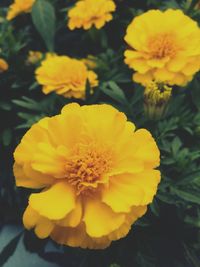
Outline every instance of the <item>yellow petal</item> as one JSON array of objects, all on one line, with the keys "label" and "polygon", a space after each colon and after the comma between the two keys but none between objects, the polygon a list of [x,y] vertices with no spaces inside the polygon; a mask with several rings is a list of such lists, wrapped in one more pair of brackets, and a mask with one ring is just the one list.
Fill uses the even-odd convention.
[{"label": "yellow petal", "polygon": [[151,69],[151,66],[148,65],[146,60],[142,59],[136,59],[128,60],[128,59],[124,61],[132,68],[142,74],[143,74],[147,72]]},{"label": "yellow petal", "polygon": [[74,247],[81,247],[85,248],[88,246],[83,244],[86,243],[87,245],[87,236],[83,224],[82,224],[77,227],[74,228],[70,227],[65,227],[57,226],[52,233],[51,238],[57,242],[57,243],[66,245]]},{"label": "yellow petal", "polygon": [[145,206],[137,206],[139,207],[133,206],[130,212],[126,214],[126,217],[124,222],[118,229],[113,232],[108,236],[110,240],[117,240],[126,236],[130,230],[133,223],[146,213],[147,209],[147,207]]},{"label": "yellow petal", "polygon": [[110,207],[96,199],[88,199],[85,204],[85,207],[83,221],[85,222],[86,228],[86,232],[87,232],[89,236],[98,238],[108,234],[112,232],[121,226],[124,221],[126,215],[122,214],[118,214],[113,212]]},{"label": "yellow petal", "polygon": [[66,171],[65,167],[66,161],[68,155],[68,151],[65,147],[61,146],[55,148],[51,145],[47,143],[38,143],[35,152],[33,156],[32,164],[31,165],[33,169],[42,173],[45,174],[51,175],[57,178],[61,178],[65,177]]},{"label": "yellow petal", "polygon": [[63,219],[57,222],[60,226],[67,227],[75,227],[79,224],[82,217],[82,212],[83,212],[82,208],[82,204],[79,198],[76,203],[76,205],[74,209]]},{"label": "yellow petal", "polygon": [[25,211],[23,215],[23,223],[26,229],[30,230],[30,229],[34,228],[38,221],[41,216],[36,211],[32,209],[30,205],[29,204]]},{"label": "yellow petal", "polygon": [[26,229],[31,230],[29,229],[35,228],[35,232],[38,237],[42,239],[48,237],[52,231],[54,227],[54,223],[50,220],[44,217],[40,216],[38,212],[31,208],[30,204],[26,209],[23,215],[23,223]]},{"label": "yellow petal", "polygon": [[131,207],[133,206],[146,205],[152,202],[153,198],[156,193],[158,184],[160,181],[160,172],[155,170],[148,170],[150,171],[145,171],[141,173],[133,174],[127,174],[114,176],[110,178],[110,182],[109,186],[104,189],[102,193],[102,201],[111,207],[114,212],[130,212]]},{"label": "yellow petal", "polygon": [[153,74],[151,72],[147,72],[143,74],[138,72],[137,72],[133,74],[133,80],[138,83],[140,83],[145,86],[150,83],[153,79]]},{"label": "yellow petal", "polygon": [[174,73],[167,70],[167,68],[160,68],[162,69],[157,69],[154,73],[155,80],[161,82],[167,82],[173,79],[175,75]]},{"label": "yellow petal", "polygon": [[29,202],[30,206],[35,210],[41,215],[50,219],[54,220],[58,220],[63,218],[70,212],[75,208],[75,194],[73,188],[70,186],[65,182],[60,182],[47,189],[47,190],[40,193],[35,193],[30,195]]},{"label": "yellow petal", "polygon": [[47,175],[44,175],[32,169],[29,163],[24,164],[24,166],[19,165],[16,163],[14,163],[13,170],[16,181],[16,185],[20,187],[33,188],[37,189],[38,188],[44,188],[44,187],[52,184],[54,179],[51,177]]},{"label": "yellow petal", "polygon": [[180,71],[186,64],[187,63],[187,59],[184,57],[182,56],[178,57],[179,56],[175,57],[176,58],[170,60],[167,65],[167,68],[169,71],[176,72]]},{"label": "yellow petal", "polygon": [[50,220],[46,218],[42,217],[41,217],[36,225],[35,230],[34,228],[35,233],[40,239],[44,239],[48,237],[51,233],[54,228],[54,223]]},{"label": "yellow petal", "polygon": [[153,138],[150,132],[145,129],[138,129],[134,134],[133,142],[135,143],[135,148],[134,155],[137,160],[142,160],[144,163],[146,168],[155,168],[159,166],[160,162],[160,153],[156,143]]},{"label": "yellow petal", "polygon": [[62,111],[62,115],[59,115],[52,118],[49,123],[49,137],[53,145],[62,145],[68,148],[72,148],[76,144],[79,139],[83,129],[83,125],[81,116],[79,114],[80,110],[79,112],[80,107],[77,105],[74,106],[74,108],[78,110],[73,112],[73,106],[73,105],[66,105],[64,109]]},{"label": "yellow petal", "polygon": [[110,245],[111,241],[106,237],[96,238],[90,238],[86,232],[84,223],[80,223],[77,227],[74,228],[70,227],[64,227],[56,226],[51,235],[51,238],[58,243],[61,244],[67,245],[73,247],[77,247],[95,249],[103,249]]},{"label": "yellow petal", "polygon": [[36,148],[37,143],[39,142],[46,141],[48,140],[46,128],[46,124],[48,123],[49,118],[44,118],[37,123],[33,125],[30,129],[24,136],[21,142],[17,147],[14,153],[14,157],[18,164],[22,164],[26,162],[30,162],[31,161]]}]

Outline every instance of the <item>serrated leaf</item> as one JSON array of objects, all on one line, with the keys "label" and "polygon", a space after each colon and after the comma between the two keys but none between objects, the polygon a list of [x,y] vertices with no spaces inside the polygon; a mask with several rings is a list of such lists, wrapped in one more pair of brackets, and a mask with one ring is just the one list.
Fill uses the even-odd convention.
[{"label": "serrated leaf", "polygon": [[172,152],[175,157],[177,153],[178,152],[182,145],[182,144],[181,140],[177,137],[175,137],[172,143]]},{"label": "serrated leaf", "polygon": [[113,99],[122,104],[126,104],[127,105],[128,103],[124,93],[122,90],[115,82],[111,81],[107,83],[102,86],[101,89],[105,94],[109,96]]},{"label": "serrated leaf", "polygon": [[54,52],[54,44],[55,26],[55,22],[56,20],[54,7],[47,1],[45,0],[36,0],[32,8],[32,20],[37,30],[43,39],[45,43],[48,50],[52,52],[53,50]]},{"label": "serrated leaf", "polygon": [[184,191],[183,189],[179,189],[174,187],[171,187],[171,192],[177,196],[189,202],[195,203],[199,205],[200,205],[200,201],[199,192],[196,193],[196,194],[192,191]]},{"label": "serrated leaf", "polygon": [[200,178],[200,170],[196,170],[196,171],[190,173],[186,176],[184,176],[181,180],[176,183],[178,185],[188,185],[186,184],[191,183],[195,181],[195,180],[199,180]]},{"label": "serrated leaf", "polygon": [[12,100],[13,103],[19,106],[30,110],[41,111],[41,106],[37,104],[39,103],[31,99],[26,97],[22,97],[22,99],[20,100]]}]

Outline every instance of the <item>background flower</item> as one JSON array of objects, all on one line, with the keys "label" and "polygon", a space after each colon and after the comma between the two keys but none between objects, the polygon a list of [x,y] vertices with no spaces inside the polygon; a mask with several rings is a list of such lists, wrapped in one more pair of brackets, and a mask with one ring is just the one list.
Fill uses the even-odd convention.
[{"label": "background flower", "polygon": [[68,26],[72,31],[76,28],[83,28],[87,30],[93,26],[94,26],[98,29],[102,28],[105,24],[107,22],[113,19],[112,18],[111,12],[115,11],[115,4],[113,0],[79,0],[72,9],[69,10],[68,15],[69,19]]},{"label": "background flower", "polygon": [[11,20],[17,16],[22,13],[26,13],[30,12],[33,5],[35,1],[36,0],[14,0],[14,3],[10,5],[7,16],[8,21],[9,20]]},{"label": "background flower", "polygon": [[33,65],[38,63],[42,59],[43,55],[40,51],[29,51],[26,62],[28,65],[32,65],[33,63]]},{"label": "background flower", "polygon": [[80,60],[73,59],[66,56],[48,55],[46,59],[42,62],[40,67],[35,71],[37,82],[43,86],[42,90],[46,94],[53,92],[55,92],[60,95],[67,97],[81,98],[85,98],[86,85],[87,79],[92,89],[98,85],[97,75],[92,71],[88,70],[85,64]]},{"label": "background flower", "polygon": [[133,80],[144,85],[153,80],[167,83],[171,85],[177,85],[184,86],[191,80],[200,67],[200,30],[197,23],[187,16],[180,10],[176,10],[168,9],[167,11],[151,10],[135,18],[129,26],[128,26],[125,40],[129,46],[125,53],[125,61],[129,66],[131,68],[137,72],[133,75]]},{"label": "background flower", "polygon": [[17,185],[32,188],[45,188],[41,193],[33,193],[29,199],[29,205],[24,214],[24,224],[27,229],[35,228],[35,232],[39,238],[45,238],[50,235],[57,242],[65,245],[95,248],[106,248],[111,242],[127,235],[133,222],[146,212],[146,205],[152,202],[157,190],[157,186],[160,180],[160,172],[153,169],[159,166],[159,151],[155,142],[150,133],[146,129],[136,130],[134,124],[127,122],[126,116],[109,105],[80,106],[76,104],[69,104],[64,107],[61,114],[50,118],[43,119],[28,131],[14,153],[15,161],[14,172]]},{"label": "background flower", "polygon": [[8,70],[8,64],[4,59],[0,58],[0,73],[5,71]]}]

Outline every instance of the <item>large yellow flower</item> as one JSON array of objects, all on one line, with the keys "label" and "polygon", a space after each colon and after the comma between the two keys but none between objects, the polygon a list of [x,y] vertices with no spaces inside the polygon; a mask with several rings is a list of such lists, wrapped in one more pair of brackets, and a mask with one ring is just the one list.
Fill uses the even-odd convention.
[{"label": "large yellow flower", "polygon": [[4,59],[0,58],[0,73],[1,73],[8,70],[9,67],[8,64]]},{"label": "large yellow flower", "polygon": [[48,55],[46,59],[42,63],[40,67],[36,71],[36,78],[39,84],[43,85],[43,91],[46,95],[54,91],[54,92],[65,97],[84,98],[86,89],[87,80],[89,81],[91,88],[96,87],[98,84],[97,75],[92,71],[88,70],[85,64],[80,60],[73,59],[66,56]]},{"label": "large yellow flower", "polygon": [[77,2],[73,8],[69,10],[68,15],[69,19],[68,26],[72,31],[76,28],[83,28],[86,30],[92,27],[93,25],[98,29],[102,28],[105,24],[107,22],[111,20],[112,20],[112,16],[111,12],[115,11],[116,6],[113,0],[81,0]]},{"label": "large yellow flower", "polygon": [[156,192],[160,177],[160,171],[154,170],[159,164],[159,151],[155,142],[150,133],[146,129],[135,130],[134,123],[128,122],[125,115],[109,105],[94,105],[81,107],[77,104],[69,104],[63,108],[61,114],[50,118],[45,118],[34,125],[25,135],[15,151],[14,156],[15,160],[14,171],[17,186],[38,189],[42,189],[42,192],[31,194],[28,206],[23,217],[24,226],[28,229],[34,228],[36,235],[40,238],[45,238],[49,236],[58,243],[73,246],[78,246],[84,248],[104,248],[110,244],[112,240],[117,240],[127,235],[133,222],[145,213],[147,205],[151,202]]},{"label": "large yellow flower", "polygon": [[164,82],[173,85],[185,86],[192,79],[194,74],[200,69],[200,30],[196,22],[187,16],[180,10],[174,10],[170,9],[163,12],[159,10],[151,10],[135,18],[129,26],[128,26],[125,40],[129,46],[125,53],[125,61],[129,66],[131,68],[137,72],[133,75],[133,80],[144,85],[155,79],[156,82]]},{"label": "large yellow flower", "polygon": [[17,16],[22,13],[26,13],[30,12],[35,1],[36,0],[15,0],[13,4],[11,5],[10,5],[7,16],[7,20],[11,20]]}]

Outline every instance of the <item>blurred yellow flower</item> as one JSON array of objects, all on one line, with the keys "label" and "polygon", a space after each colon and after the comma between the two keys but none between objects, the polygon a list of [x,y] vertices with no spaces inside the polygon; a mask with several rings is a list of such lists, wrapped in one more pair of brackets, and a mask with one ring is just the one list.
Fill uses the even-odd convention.
[{"label": "blurred yellow flower", "polygon": [[14,0],[14,3],[11,5],[10,5],[7,15],[7,20],[11,20],[17,16],[22,13],[26,13],[30,12],[35,1],[36,0]]},{"label": "blurred yellow flower", "polygon": [[69,57],[65,56],[50,55],[50,53],[42,63],[40,67],[36,69],[36,78],[39,84],[43,86],[43,93],[48,94],[54,92],[65,97],[69,97],[80,98],[85,99],[86,85],[88,80],[91,88],[95,88],[98,84],[97,75],[92,71],[88,70],[85,64],[80,60],[73,59]]},{"label": "blurred yellow flower", "polygon": [[40,51],[29,51],[26,63],[30,65],[32,64],[36,64],[37,63],[42,59],[43,55]]},{"label": "blurred yellow flower", "polygon": [[0,73],[4,72],[4,71],[8,70],[8,66],[9,67],[7,63],[4,59],[0,58]]},{"label": "blurred yellow flower", "polygon": [[183,86],[192,80],[194,74],[200,70],[200,30],[196,22],[189,17],[183,14],[182,10],[174,10],[170,9],[163,12],[159,10],[151,10],[135,18],[128,27],[125,39],[129,47],[125,52],[125,61],[129,66],[137,72],[133,76],[133,80],[144,85],[148,84],[150,81],[163,82],[172,85],[176,85]]},{"label": "blurred yellow flower", "polygon": [[114,1],[112,0],[79,0],[81,1],[77,1],[77,2],[73,8],[69,10],[68,15],[69,20],[68,25],[68,26],[72,31],[76,28],[83,28],[87,30],[93,26],[94,26],[98,29],[102,28],[105,24],[105,23],[110,21],[111,19],[112,21],[112,16],[111,12],[115,11],[116,7]]},{"label": "blurred yellow flower", "polygon": [[44,118],[37,123],[27,132],[14,152],[15,163],[14,170],[17,186],[38,189],[42,189],[42,192],[30,194],[29,203],[23,217],[24,226],[28,229],[34,228],[36,235],[40,238],[45,238],[49,236],[58,243],[75,247],[90,248],[104,248],[110,245],[112,240],[117,240],[127,235],[133,223],[146,212],[147,204],[151,203],[156,192],[160,177],[160,172],[153,169],[159,166],[159,150],[150,133],[146,129],[135,130],[134,123],[128,122],[125,115],[109,105],[98,105],[80,106],[74,103],[65,106],[62,110],[61,114],[50,118]]}]

